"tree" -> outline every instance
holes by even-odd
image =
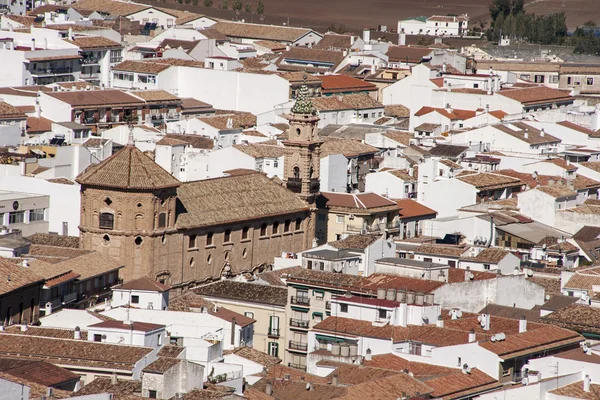
[[[592,20],[590,20],[586,21],[583,25],[583,26],[588,27],[593,27],[597,26],[596,22]]]
[[[199,5],[198,4],[198,0],[192,0],[192,4],[195,6]]]
[[[222,9],[228,9],[228,0],[223,0],[221,6]]]
[[[248,2],[246,2],[244,6],[246,14],[247,13],[251,13],[252,11],[251,4]]]
[[[265,8],[263,0],[259,0],[258,2],[257,9],[257,13],[260,14],[264,14],[264,8]]]
[[[213,0],[204,0],[204,6],[207,7],[212,7],[213,5]]]
[[[348,31],[346,26],[344,24],[332,23],[327,29],[328,33],[329,32],[340,34],[344,34]]]
[[[242,8],[243,7],[242,0],[233,0],[232,3],[232,9],[236,11],[240,11]]]

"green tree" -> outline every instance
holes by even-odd
[[[228,9],[228,0],[223,0],[221,6],[222,9]]]
[[[198,0],[192,0],[192,4],[195,6],[199,5],[198,4]]]
[[[213,0],[204,0],[203,4],[204,4],[205,7],[212,7],[213,5]]]
[[[232,3],[232,9],[238,11],[240,11],[242,8],[243,7],[242,0],[233,0]]]
[[[590,20],[586,21],[583,25],[583,26],[588,27],[593,27],[597,26],[596,22],[592,20]]]
[[[348,32],[347,28],[344,24],[332,23],[327,29],[328,33],[329,32],[340,34],[344,34]]]
[[[257,9],[257,13],[260,14],[264,14],[264,10],[265,8],[263,0],[259,0],[258,2]]]
[[[252,11],[251,3],[247,2],[246,2],[244,6],[246,14],[247,13],[251,13]]]

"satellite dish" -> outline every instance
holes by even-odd
[[[456,313],[457,317],[460,317],[458,318],[462,317],[462,312],[461,310],[457,310]]]

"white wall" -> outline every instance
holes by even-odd
[[[111,302],[111,307],[118,307],[131,304],[132,306],[145,309],[156,309],[165,310],[168,304],[169,295],[169,291],[161,292],[120,289],[113,289],[113,294]],[[139,296],[139,302],[135,304],[131,302],[131,296]]]
[[[79,231],[78,227],[80,220],[80,188],[79,184],[68,185],[64,184],[52,183],[45,180],[31,177],[19,176],[0,176],[0,187],[9,188],[12,190],[36,194],[41,194],[50,196],[50,206],[48,210],[49,231],[63,234],[63,222],[68,224],[68,236],[79,236]]]
[[[25,385],[0,378],[0,400],[17,400],[15,399],[30,400],[30,387]]]
[[[334,154],[326,157],[322,157],[320,161],[320,191],[338,192],[345,193],[347,188],[347,172],[348,160],[343,154]]]
[[[175,67],[159,73],[159,88],[174,93],[180,97],[193,97],[199,100],[212,104],[215,108],[239,111],[247,111],[255,114],[272,110],[276,104],[287,102],[289,97],[289,81],[275,75],[266,75],[229,71],[222,71],[207,69],[187,67]]]
[[[438,211],[438,218],[442,218],[450,216],[458,215],[458,209],[468,205],[476,204],[477,189],[470,185],[455,178],[451,179],[444,179],[436,181],[426,185],[422,181],[421,177],[422,175],[421,168],[419,168],[419,195],[423,194],[423,197],[419,196],[422,203],[428,207]]]
[[[365,192],[371,192],[394,199],[402,199],[407,198],[407,194],[413,191],[414,182],[406,182],[386,171],[382,172],[370,173],[366,175],[365,186]],[[408,192],[406,189],[408,185]]]
[[[42,92],[39,97],[39,102],[42,116],[53,121],[71,121],[71,115],[72,107],[67,103],[61,101]]]

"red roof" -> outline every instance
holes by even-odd
[[[437,108],[425,106],[415,113],[415,116],[420,116],[428,114],[432,112],[437,112],[442,115],[449,119],[454,120],[464,120],[475,117],[477,115],[475,111],[470,110],[452,109]]]
[[[45,287],[50,288],[65,282],[76,279],[80,277],[80,274],[77,273],[72,271],[69,271],[68,273],[49,279],[45,282]]]
[[[345,75],[325,75],[318,78],[322,81],[322,89],[323,93],[334,93],[358,91],[377,91],[377,86],[371,83],[366,82],[360,79]]]
[[[326,203],[327,207],[340,207],[365,210],[370,209],[384,207],[391,207],[396,206],[395,202],[377,194],[372,193],[352,194],[327,192],[322,194],[327,201]]]
[[[153,291],[163,292],[169,290],[170,288],[169,286],[162,284],[151,279],[147,277],[142,277],[137,279],[127,282],[121,285],[119,289],[128,290]]]
[[[403,199],[399,200],[396,200],[396,202],[400,208],[399,214],[401,218],[408,218],[429,216],[434,215],[432,216],[438,215],[436,211],[425,206],[411,199]]]

